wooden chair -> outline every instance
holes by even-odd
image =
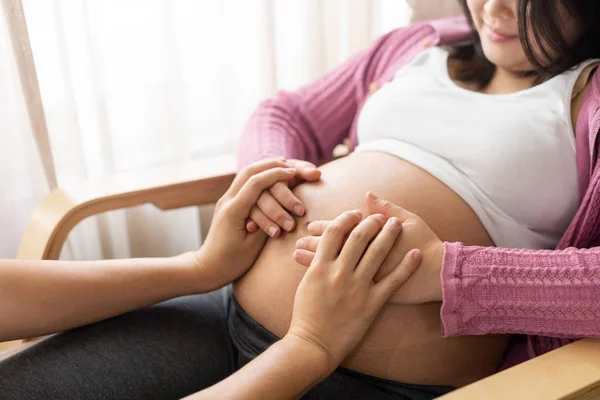
[[[58,189],[46,196],[33,213],[22,239],[17,258],[26,259],[57,259],[68,234],[78,222],[86,218],[104,212],[150,203],[163,210],[167,210],[213,203],[226,191],[235,175],[233,156],[224,156],[137,172],[116,175],[105,179],[86,182],[76,187]],[[489,400],[524,399],[530,400],[573,399],[583,400],[600,399],[600,340],[581,340],[460,389],[443,397],[444,400],[484,399]],[[415,11],[416,18],[441,16],[441,12],[450,15],[459,11],[455,6],[448,6],[450,0],[409,0]],[[12,345],[9,349],[0,353],[0,360],[31,346],[32,342],[14,345],[16,342],[0,344],[0,350]]]
[[[222,156],[176,165],[160,167],[138,172],[120,174],[97,181],[88,181],[76,187],[58,189],[46,196],[33,213],[22,239],[18,257],[24,259],[57,259],[67,235],[77,223],[86,218],[104,212],[150,203],[163,210],[167,210],[213,203],[227,190],[235,175],[234,156]],[[488,400],[525,399],[529,400],[542,399],[600,399],[600,340],[582,340],[539,357],[465,387],[443,397],[444,400],[484,399]],[[0,359],[21,350],[30,344],[26,343],[0,353]]]

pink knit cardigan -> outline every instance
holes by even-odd
[[[585,96],[576,131],[578,178],[581,199],[577,213],[555,250],[530,250],[464,246],[460,243],[445,243],[442,271],[443,303],[441,313],[443,336],[472,335],[499,333],[528,335],[528,345],[512,351],[510,364],[541,354],[583,337],[600,337],[600,247],[600,212],[600,170],[597,166],[596,138],[600,127],[600,74],[595,74],[591,88]],[[393,31],[377,39],[370,47],[310,84],[292,92],[280,91],[274,98],[264,101],[249,119],[242,136],[238,154],[238,168],[259,159],[280,155],[314,162],[327,160],[335,146],[348,138],[356,144],[356,120],[362,105],[372,92],[393,78],[394,73],[426,47],[453,43],[470,38],[471,33],[464,18],[452,18],[425,22]]]

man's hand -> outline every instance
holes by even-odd
[[[398,304],[421,304],[431,302],[442,301],[441,275],[441,268],[443,260],[443,243],[425,222],[417,215],[387,201],[377,198],[373,193],[367,193],[366,202],[369,212],[382,214],[387,218],[396,217],[401,221],[403,226],[402,235],[395,244],[393,249],[374,278],[375,283],[382,279],[395,269],[409,251],[416,248],[421,250],[423,259],[420,267],[402,287],[391,297],[390,302]],[[294,255],[297,262],[305,266],[309,266],[321,241],[321,236],[332,221],[315,221],[308,225],[308,231],[312,236],[299,239],[296,245],[297,249]]]
[[[282,158],[264,160],[254,163],[240,171],[232,183],[229,189],[217,202],[210,230],[206,239],[200,250],[194,253],[197,266],[202,272],[202,278],[207,280],[211,288],[216,289],[229,283],[241,276],[251,267],[258,256],[265,242],[267,237],[262,231],[248,232],[246,228],[246,223],[251,211],[263,193],[275,184],[280,183],[284,185],[296,176],[296,169],[289,167],[287,162]]]
[[[250,219],[247,221],[246,228],[249,232],[254,232],[259,229],[263,230],[271,237],[279,237],[282,229],[289,232],[295,228],[295,220],[291,213],[297,216],[302,216],[305,212],[304,204],[292,193],[292,189],[303,181],[316,181],[320,179],[321,173],[314,164],[306,161],[296,160],[291,159],[286,161],[288,167],[296,168],[296,174],[294,178],[285,182],[281,181],[276,183],[262,193],[258,200],[250,212]]]

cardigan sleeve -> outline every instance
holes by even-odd
[[[600,247],[588,249],[540,250],[512,249],[464,246],[460,243],[445,243],[442,270],[443,303],[441,313],[443,336],[498,334],[523,334],[567,338],[600,337]]]
[[[366,49],[315,81],[295,91],[279,91],[276,96],[261,103],[246,123],[239,144],[237,156],[237,167],[241,168],[257,160],[270,157],[282,156],[310,161],[316,163],[330,160],[335,146],[343,142],[349,135],[352,123],[362,103],[369,93],[369,86],[393,63],[403,57],[407,57],[415,50],[415,42],[435,32],[429,24],[418,24],[395,30],[380,37]]]

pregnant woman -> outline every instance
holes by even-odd
[[[262,104],[246,128],[239,154],[240,165],[273,154],[316,162],[332,153],[333,147],[348,137],[359,144],[352,155],[320,166],[321,180],[298,185],[292,193],[280,184],[264,194],[251,216],[257,225],[277,238],[269,240],[253,268],[236,283],[234,294],[241,307],[266,329],[278,336],[284,335],[289,325],[294,291],[305,270],[288,258],[310,221],[332,218],[344,210],[362,206],[365,191],[372,191],[420,216],[443,241],[505,248],[554,249],[573,220],[587,190],[586,171],[581,172],[581,161],[590,156],[580,144],[589,140],[590,119],[600,104],[596,86],[588,90],[590,72],[600,56],[600,30],[594,19],[600,15],[600,3],[589,1],[560,1],[470,0],[462,2],[476,32],[472,35],[448,21],[415,26],[386,35],[361,54],[310,85],[291,93],[284,92]],[[342,366],[369,376],[410,384],[460,386],[490,374],[500,365],[509,337],[501,335],[441,337],[440,303],[391,304],[385,307],[363,341]],[[506,306],[493,297],[495,283],[505,281],[505,299],[517,290],[515,279],[524,287],[548,280],[544,298],[552,299],[566,282],[551,281],[560,271],[537,277],[526,270],[535,262],[523,255],[523,263],[505,267],[503,256],[488,258],[497,271],[524,268],[521,276],[499,276],[473,301],[471,325],[462,328],[469,333],[542,333],[563,337],[582,335],[600,336],[600,329],[591,331],[588,299],[569,315],[566,304],[577,297],[564,298],[563,304],[547,304],[515,300]],[[301,203],[306,211],[296,222],[296,229],[288,233],[293,206]],[[421,281],[440,284],[440,269],[422,273]],[[592,291],[594,273],[571,291]],[[484,319],[497,312],[495,324],[480,324],[477,313]],[[473,268],[472,273],[485,280],[490,271]],[[543,311],[565,310],[563,324],[558,324],[560,313]],[[600,268],[596,254],[589,260]],[[537,298],[545,291],[538,286]],[[581,266],[572,273],[583,274]]]
[[[195,323],[185,330],[164,328],[159,307],[144,310],[157,316],[154,323],[138,323],[134,312],[108,328],[102,323],[70,333],[70,343],[47,340],[35,356],[12,362],[12,369],[33,365],[46,382],[70,383],[69,371],[53,372],[51,366],[61,348],[60,361],[74,358],[92,366],[97,353],[111,360],[110,368],[95,368],[93,374],[74,367],[70,374],[86,379],[88,394],[97,386],[153,385],[158,388],[182,386],[181,368],[169,368],[181,357],[231,360],[237,367],[259,355],[289,331],[295,292],[307,269],[293,258],[297,240],[308,234],[307,226],[311,221],[335,219],[344,210],[359,209],[366,215],[371,211],[363,199],[368,190],[418,215],[421,226],[428,226],[444,247],[424,248],[422,266],[406,284],[407,292],[443,291],[443,296],[407,296],[402,289],[385,305],[365,337],[334,374],[306,394],[307,398],[394,398],[429,399],[493,373],[501,365],[509,343],[508,334],[542,335],[530,338],[529,357],[557,347],[571,337],[600,336],[596,307],[600,299],[597,278],[600,267],[600,250],[541,250],[574,246],[581,248],[600,245],[598,204],[600,196],[596,166],[595,140],[600,124],[600,78],[592,73],[600,54],[600,3],[594,0],[462,0],[467,19],[442,20],[415,25],[386,34],[361,53],[313,83],[294,92],[283,92],[262,104],[247,125],[240,148],[240,167],[262,158],[280,156],[315,162],[326,161],[336,145],[346,140],[358,145],[352,155],[322,165],[319,172],[300,160],[296,177],[307,180],[291,189],[278,183],[262,194],[250,215],[247,230],[262,229],[271,236],[251,269],[235,283],[230,308],[217,310],[201,295],[182,301],[179,321],[186,321],[186,307],[209,320],[227,321],[227,344],[220,346],[196,344],[192,353],[181,354],[179,345],[194,338]],[[117,338],[159,328],[168,330],[155,345],[157,355],[148,354],[143,341],[121,345]],[[230,375],[211,361],[198,363],[185,376]],[[135,360],[143,355],[144,363],[160,365],[160,377],[147,373]],[[94,331],[113,338],[108,349],[99,344]],[[407,226],[397,244],[414,239]],[[25,385],[29,375],[14,376]]]

